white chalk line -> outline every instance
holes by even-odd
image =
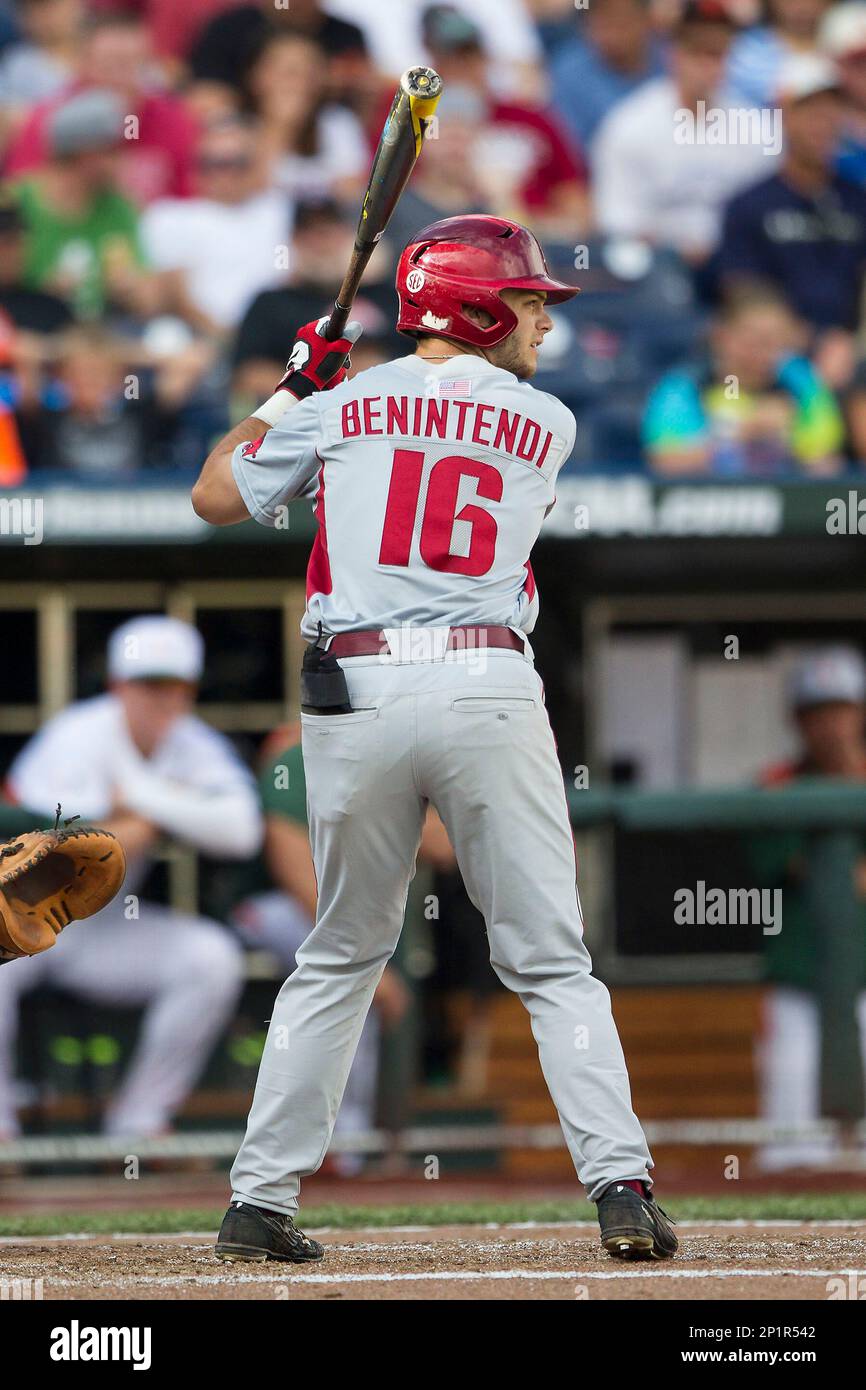
[[[50,1276],[46,1281],[50,1288],[68,1288],[109,1289],[149,1287],[169,1288],[184,1285],[207,1287],[255,1284],[332,1285],[342,1284],[446,1282],[570,1281],[616,1281],[626,1279],[713,1279],[785,1277],[823,1279],[863,1274],[862,1270],[841,1269],[807,1270],[797,1268],[684,1270],[645,1266],[641,1268],[606,1271],[589,1270],[535,1271],[519,1269],[485,1271],[385,1272],[364,1272],[289,1274],[285,1272],[196,1275],[121,1277],[106,1280],[54,1278]]]
[[[305,1227],[308,1233],[315,1235],[339,1235],[350,1229],[360,1235],[423,1234],[454,1230],[471,1231],[535,1230],[597,1232],[598,1226],[596,1220],[547,1222],[534,1220],[522,1222],[484,1223],[452,1222],[429,1225],[342,1227]],[[151,1242],[188,1240],[206,1243],[215,1240],[216,1230],[211,1231],[90,1233],[86,1232],[38,1236],[0,1236],[0,1247],[14,1245],[55,1244],[80,1241],[107,1242]],[[680,1220],[675,1223],[678,1230],[794,1229],[866,1229],[866,1219],[760,1219],[737,1218],[709,1220]]]

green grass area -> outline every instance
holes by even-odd
[[[383,1206],[347,1206],[335,1204],[304,1208],[300,1222],[307,1230],[323,1227],[344,1228],[496,1223],[585,1221],[594,1219],[594,1206],[578,1198],[571,1202],[553,1201],[445,1203]],[[118,1211],[59,1211],[17,1215],[0,1213],[0,1236],[41,1236],[69,1234],[107,1235],[114,1233],[167,1234],[187,1231],[206,1232],[217,1231],[224,1209],[210,1208],[147,1209],[131,1208]],[[811,1220],[866,1219],[866,1193],[841,1193],[737,1195],[733,1193],[715,1197],[681,1197],[668,1201],[662,1196],[664,1207],[675,1220],[745,1219],[795,1219]]]

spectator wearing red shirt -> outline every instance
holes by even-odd
[[[46,129],[53,112],[77,90],[96,87],[116,93],[131,132],[122,142],[119,179],[122,190],[140,204],[162,196],[186,197],[191,192],[197,136],[195,123],[181,100],[153,87],[154,64],[147,27],[141,18],[123,13],[92,16],[83,39],[77,80],[57,98],[36,105],[10,144],[3,171],[8,178],[42,167],[47,160]],[[137,128],[129,122],[134,116]]]
[[[434,66],[442,77],[445,91],[457,100],[471,92],[480,104],[480,117],[473,147],[473,160],[490,206],[500,213],[529,223],[539,236],[572,240],[577,232],[585,232],[589,222],[586,166],[580,154],[553,117],[541,109],[496,99],[488,88],[488,62],[479,28],[462,12],[449,5],[433,5],[423,15],[423,35]],[[440,108],[440,122],[447,120],[447,106]]]

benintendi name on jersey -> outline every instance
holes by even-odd
[[[465,399],[433,398],[387,395],[348,400],[341,408],[341,433],[343,438],[395,435],[416,438],[437,438],[454,442],[469,442],[497,450],[502,450],[539,469],[543,467],[555,437],[552,431],[545,429],[530,417],[489,404]]]

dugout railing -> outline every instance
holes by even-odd
[[[800,832],[804,837],[797,891],[807,906],[818,947],[818,965],[814,988],[821,1016],[821,1090],[823,1114],[844,1120],[864,1115],[864,1078],[856,1009],[864,984],[864,906],[858,896],[857,866],[866,848],[866,787],[843,785],[832,779],[811,778],[770,790],[752,788],[715,790],[686,788],[656,792],[622,789],[569,791],[569,810],[576,833],[618,826],[634,833],[720,831],[746,838],[772,832]],[[625,963],[617,953],[610,919],[595,934],[594,951],[598,972],[608,979],[646,979],[645,965],[638,956]],[[750,975],[757,980],[762,974],[760,949],[751,955]],[[769,887],[755,878],[740,885],[741,895]],[[784,899],[779,929],[784,932]],[[713,958],[716,979],[719,956]]]
[[[862,855],[866,822],[866,789],[819,778],[775,790],[731,789],[712,791],[685,788],[664,793],[609,788],[569,792],[569,804],[578,847],[589,836],[601,836],[621,828],[637,835],[710,829],[748,838],[769,832],[796,831],[806,838],[799,882],[820,943],[819,965],[814,987],[821,1014],[821,1120],[807,1130],[809,1138],[841,1133],[847,1142],[866,1142],[863,1071],[856,1014],[857,999],[862,987],[863,945],[863,906],[858,896],[856,866]],[[398,1133],[392,1128],[339,1139],[334,1149],[362,1153],[448,1151],[561,1148],[563,1139],[557,1125],[488,1124],[426,1127],[408,1122]],[[728,1143],[753,1144],[805,1136],[807,1132],[769,1126],[752,1116],[686,1119],[675,1114],[647,1125],[652,1143],[705,1147]],[[0,1163],[25,1162],[36,1166],[93,1161],[129,1147],[98,1136],[73,1135],[27,1138],[0,1151]],[[219,1159],[230,1157],[240,1137],[240,1130],[211,1127],[193,1134],[180,1133],[142,1145],[141,1156],[178,1157],[193,1154]],[[595,922],[590,931],[597,972],[607,979],[622,973],[608,933],[610,924]],[[7,806],[0,808],[0,832],[8,834],[28,827],[34,820]],[[758,949],[752,954],[752,979],[761,978],[761,957]],[[405,1068],[399,1084],[406,1086]]]

